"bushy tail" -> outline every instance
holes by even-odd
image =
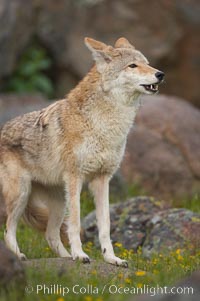
[[[56,206],[56,204],[55,200],[58,199],[58,204],[61,200],[58,198],[62,198],[62,202],[63,200],[64,195],[59,190],[58,192],[56,188],[51,188],[47,189],[43,186],[35,183],[32,186],[32,192],[27,206],[24,212],[23,217],[25,223],[41,232],[45,232],[46,231],[49,213],[48,202],[52,199],[54,200],[55,204]],[[60,229],[60,233],[61,239],[64,244],[68,244],[67,227],[67,216],[65,216],[65,217],[62,224]]]
[[[41,232],[45,232],[46,230],[48,219],[48,208],[36,206],[38,205],[31,203],[29,203],[26,208],[23,215],[23,219],[27,225],[31,226],[31,227],[36,229]],[[67,227],[67,217],[65,217],[61,226],[60,231],[61,240],[63,243],[64,244],[68,244]]]

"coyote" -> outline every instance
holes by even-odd
[[[94,196],[101,249],[105,261],[114,265],[128,267],[127,262],[115,256],[110,237],[109,194],[109,180],[118,168],[123,156],[126,144],[127,136],[134,120],[138,106],[138,97],[142,94],[154,94],[158,92],[158,86],[164,78],[164,73],[150,66],[142,53],[135,49],[126,38],[122,37],[117,40],[114,47],[105,44],[90,38],[85,38],[85,43],[91,52],[95,62],[94,66],[77,86],[62,100],[58,101],[39,111],[35,111],[16,118],[6,123],[0,130],[0,189],[6,205],[7,219],[5,234],[5,241],[8,247],[21,259],[26,259],[25,255],[20,252],[16,237],[16,230],[19,219],[23,216],[26,222],[38,229],[44,231],[46,239],[51,249],[60,257],[72,257],[73,260],[78,259],[85,263],[91,262],[88,255],[83,251],[80,236],[81,229],[80,220],[80,194],[83,183],[87,181]],[[67,236],[71,249],[71,256],[62,243]]]

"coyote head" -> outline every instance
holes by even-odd
[[[111,90],[112,91],[117,89],[119,94],[132,96],[144,93],[147,94],[153,94],[158,92],[158,85],[162,82],[164,77],[164,73],[150,66],[147,59],[145,57],[140,51],[136,50],[134,46],[130,44],[128,40],[122,37],[117,40],[114,47],[92,39],[90,38],[85,38],[85,43],[86,45],[92,53],[95,61],[98,72],[101,74],[103,90],[107,91]]]

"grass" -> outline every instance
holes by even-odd
[[[153,255],[151,259],[144,258],[140,249],[135,253],[131,250],[126,250],[119,242],[114,245],[116,255],[128,260],[129,264],[129,270],[121,269],[114,275],[110,274],[100,275],[97,266],[91,271],[80,275],[80,263],[76,263],[72,271],[68,272],[58,272],[49,267],[41,267],[40,270],[32,268],[26,269],[27,284],[29,292],[26,292],[23,297],[18,298],[16,289],[9,290],[9,294],[4,295],[4,292],[0,293],[0,301],[8,300],[41,301],[62,301],[67,300],[100,301],[116,301],[129,300],[136,295],[136,290],[140,291],[147,286],[153,295],[157,287],[169,287],[185,276],[189,275],[194,271],[200,268],[200,250],[191,249],[189,245],[184,249],[178,249],[167,255],[163,254]],[[28,258],[45,258],[56,257],[49,248],[43,236],[21,223],[17,234],[20,247]],[[83,245],[84,250],[92,259],[96,259],[98,265],[102,259],[100,251],[90,242]],[[84,215],[93,209],[92,197],[85,191],[81,205]],[[192,211],[200,212],[200,205],[199,198],[195,197],[193,199],[182,204]],[[0,239],[3,239],[3,229],[0,230]],[[38,285],[43,285],[43,287],[38,287],[41,291],[36,291]],[[69,293],[63,296],[64,290]],[[46,285],[46,294],[43,293]],[[104,294],[101,293],[105,287]],[[29,291],[33,288],[34,292]]]
[[[200,194],[196,194],[191,198],[187,198],[180,200],[181,199],[172,201],[172,207],[185,208],[192,211],[200,214]]]
[[[162,254],[155,255],[150,259],[144,258],[140,249],[135,253],[131,250],[126,250],[120,243],[116,243],[114,247],[117,255],[126,259],[129,261],[129,271],[127,275],[127,269],[121,270],[114,275],[99,276],[97,267],[89,273],[85,273],[84,277],[79,274],[80,263],[76,264],[72,272],[68,273],[61,273],[46,267],[41,267],[40,271],[34,269],[28,268],[26,272],[28,290],[34,289],[34,292],[26,293],[24,297],[19,300],[33,300],[49,300],[62,301],[67,300],[100,301],[104,300],[108,301],[117,300],[115,301],[128,300],[133,294],[134,290],[143,288],[148,285],[152,294],[157,287],[163,287],[172,285],[178,280],[186,275],[190,274],[200,266],[200,251],[192,254],[189,251],[178,249],[166,256]],[[37,234],[33,231],[27,228],[21,226],[19,232],[19,241],[23,250],[30,258],[47,257],[51,257],[52,255],[44,240]],[[84,245],[84,249],[91,258],[95,258],[98,262],[101,260],[100,251],[95,248],[91,242]],[[6,297],[2,295],[0,300],[16,300],[16,291],[12,290]],[[115,289],[126,290],[130,293],[115,293]],[[63,290],[67,291],[68,288],[71,291],[63,297]],[[102,296],[102,289],[106,286],[105,291]],[[25,240],[27,244],[21,244]],[[37,287],[38,286],[39,291],[37,294]]]

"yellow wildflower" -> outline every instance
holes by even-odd
[[[122,244],[118,242],[117,241],[114,245],[117,247],[121,248],[122,246]]]
[[[143,286],[143,284],[141,283],[137,283],[137,287],[140,288],[144,287]]]
[[[177,258],[180,262],[181,261],[183,260],[183,256],[179,255],[178,254]]]
[[[196,217],[192,217],[191,221],[192,219],[192,222],[200,222],[200,218]]]
[[[85,296],[84,299],[86,301],[92,301],[94,299],[90,296]]]
[[[158,263],[158,259],[156,258],[155,257],[152,261],[152,262],[154,265]]]
[[[127,284],[131,284],[131,279],[130,278],[126,278],[125,281]]]
[[[146,272],[144,271],[136,271],[135,274],[137,276],[142,276],[146,275]]]
[[[121,255],[123,257],[127,257],[127,253],[126,250],[124,250]]]
[[[118,276],[118,278],[122,279],[124,275],[123,273],[119,273]]]
[[[93,242],[91,241],[90,241],[86,244],[91,247],[92,245],[93,247]]]
[[[58,297],[60,298],[56,299],[56,301],[64,301],[64,298],[62,297]]]

